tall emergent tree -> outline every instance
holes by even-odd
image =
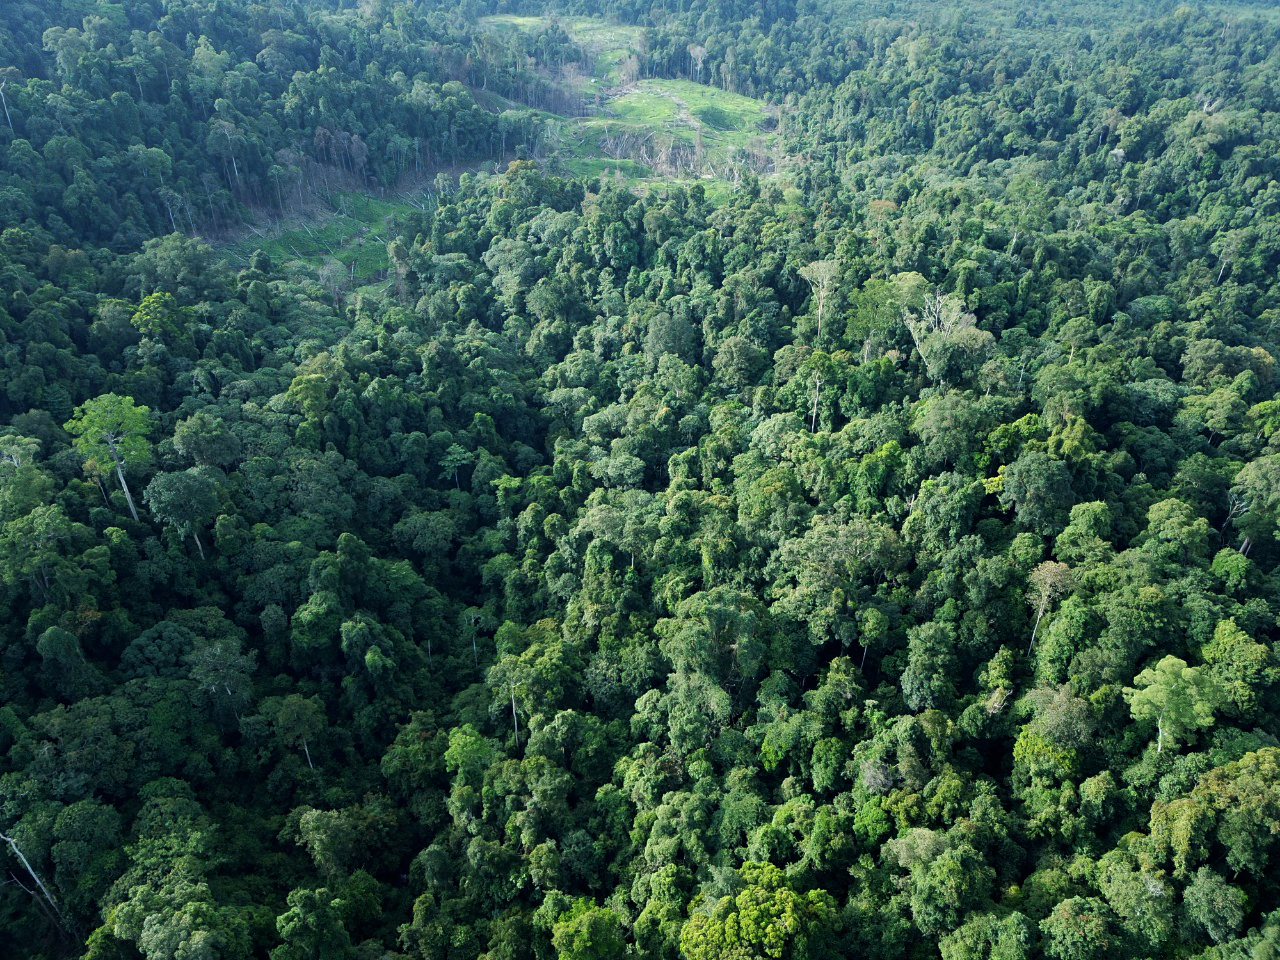
[[[182,537],[190,535],[197,546],[201,559],[206,557],[199,536],[200,528],[211,521],[217,513],[219,506],[216,486],[212,478],[199,467],[174,473],[160,473],[153,479],[144,492],[144,499],[155,518],[174,527]]]
[[[100,477],[114,469],[135,521],[139,518],[125,475],[126,466],[146,460],[150,448],[147,438],[149,407],[136,405],[131,398],[109,393],[86,402],[77,408],[73,417],[64,427],[74,438],[74,447],[85,459],[85,471]]]
[[[1157,753],[1161,752],[1166,740],[1175,744],[1197,729],[1212,725],[1214,712],[1225,697],[1225,692],[1217,680],[1201,668],[1189,667],[1185,661],[1171,655],[1164,657],[1155,667],[1144,670],[1135,679],[1135,688],[1124,688],[1124,696],[1130,703],[1135,720],[1155,721],[1157,728]]]
[[[839,261],[833,259],[813,261],[799,269],[799,274],[811,287],[816,300],[818,325],[817,334],[814,342],[816,347],[820,345],[826,303],[832,290],[839,279],[840,271]]]

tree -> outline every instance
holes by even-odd
[[[316,867],[331,883],[347,876],[359,867],[376,865],[388,846],[397,825],[396,818],[385,811],[379,802],[368,806],[356,805],[337,810],[319,810],[308,807],[298,808],[290,818],[297,817],[296,843],[308,851]]]
[[[554,925],[552,932],[552,944],[561,960],[612,960],[625,956],[626,950],[622,935],[620,919],[614,911],[595,905],[591,900],[577,900],[570,911],[563,913]]]
[[[125,859],[121,833],[122,818],[114,808],[95,799],[86,799],[69,804],[60,811],[53,827],[54,842],[50,848],[50,859],[56,867],[55,882],[66,898],[68,912],[75,916],[88,916],[97,912],[103,894],[113,878],[122,870]]]
[[[912,430],[922,440],[922,449],[931,463],[952,466],[959,464],[989,430],[992,411],[989,404],[972,393],[949,390],[915,404]]]
[[[165,292],[156,292],[145,297],[131,317],[131,322],[136,329],[145,336],[158,340],[172,346],[185,332],[186,317],[185,312],[178,304],[172,294]]]
[[[1059,560],[1085,565],[1092,565],[1102,562],[1114,553],[1109,539],[1112,521],[1110,510],[1105,503],[1095,501],[1076,504],[1071,509],[1069,522],[1055,540],[1054,551]]]
[[[1066,463],[1036,450],[1027,450],[1004,469],[1000,501],[1005,509],[1013,508],[1018,522],[1041,534],[1051,534],[1061,527],[1072,498],[1070,473]]]
[[[912,866],[911,914],[917,927],[925,936],[934,937],[950,932],[959,926],[962,917],[985,901],[995,878],[995,872],[971,845],[962,844],[945,850],[938,855]]]
[[[345,903],[326,888],[314,889],[296,889],[289,894],[287,900],[289,909],[277,918],[277,930],[284,943],[271,950],[271,960],[348,960],[355,955],[343,918]]]
[[[36,644],[37,651],[42,657],[45,670],[51,677],[60,694],[68,700],[76,700],[101,690],[103,678],[98,670],[86,660],[79,638],[58,627],[50,627],[42,633]]]
[[[814,343],[815,348],[820,348],[826,303],[833,288],[840,276],[840,265],[838,260],[828,259],[812,262],[799,269],[799,274],[810,286],[817,303],[818,325]]]
[[[997,913],[973,913],[962,926],[941,939],[939,946],[943,960],[1023,960],[1032,955],[1036,940],[1034,923],[1019,912]]]
[[[748,681],[754,678],[765,653],[760,609],[752,597],[732,588],[719,586],[696,594],[677,605],[675,618],[659,621],[655,628],[661,650],[678,671],[703,674],[722,682],[734,674]]]
[[[16,139],[16,130],[14,129],[13,122],[8,107],[7,98],[4,97],[4,88],[7,84],[8,80],[0,81],[0,104],[2,104],[7,122],[10,128],[12,134]]]
[[[8,478],[12,476],[12,472],[33,464],[40,450],[41,444],[39,440],[31,437],[9,435],[0,436],[0,468],[4,471],[0,476]]]
[[[1167,802],[1157,802],[1151,809],[1151,839],[1162,857],[1172,853],[1176,876],[1186,878],[1195,864],[1219,855],[1216,848],[1225,849],[1227,866],[1234,872],[1255,876],[1265,875],[1270,868],[1272,848],[1280,831],[1280,748],[1264,747],[1202,775],[1189,794]]]
[[[1165,871],[1154,867],[1146,856],[1141,841],[1133,842],[1134,834],[1121,840],[1121,846],[1102,857],[1098,864],[1098,887],[1130,936],[1132,945],[1144,942],[1153,950],[1170,941],[1174,934],[1176,919],[1174,891],[1166,879]]]
[[[1044,938],[1044,952],[1054,960],[1096,960],[1113,952],[1119,945],[1116,917],[1103,901],[1093,898],[1073,897],[1059,903],[1040,925]]]
[[[1226,701],[1238,716],[1249,718],[1259,713],[1259,704],[1268,704],[1270,691],[1280,682],[1280,662],[1271,648],[1254,640],[1241,630],[1234,619],[1218,622],[1211,642],[1203,648],[1203,655],[1208,671],[1223,685]],[[1242,559],[1230,551],[1224,551],[1226,556]]]
[[[1146,669],[1135,678],[1135,688],[1125,688],[1124,694],[1135,720],[1155,723],[1157,728],[1157,753],[1162,752],[1166,739],[1174,746],[1195,731],[1212,725],[1214,713],[1226,698],[1226,692],[1220,683],[1204,669],[1189,667],[1185,661],[1170,655],[1165,657],[1153,668]]]
[[[200,644],[185,655],[184,660],[190,671],[189,675],[202,699],[211,704],[215,714],[224,715],[228,713],[238,721],[244,708],[248,705],[252,691],[252,673],[257,651],[250,651],[247,655],[241,652],[239,640],[221,639],[207,644]]]
[[[212,521],[220,508],[220,502],[214,480],[201,467],[175,473],[160,473],[155,476],[144,492],[144,499],[156,519],[171,526],[183,537],[190,535],[197,546],[201,559],[206,559],[198,530]]]
[[[1207,934],[1214,943],[1223,943],[1235,937],[1244,919],[1248,898],[1243,890],[1228,883],[1210,867],[1202,865],[1184,892],[1183,899],[1188,921],[1195,927]]]
[[[1074,578],[1070,569],[1064,564],[1054,561],[1045,561],[1036,567],[1028,577],[1029,587],[1027,600],[1035,614],[1035,622],[1028,646],[1028,655],[1034,646],[1036,634],[1042,618],[1056,598],[1074,587]]]
[[[459,472],[461,468],[471,464],[475,461],[476,457],[474,453],[467,450],[458,443],[452,443],[439,462],[443,470],[441,478],[450,477],[454,480],[455,488],[460,489]]]
[[[48,910],[60,926],[69,931],[70,927],[62,913],[58,905],[18,844],[15,838],[0,833],[0,842],[7,843],[13,855],[22,866],[24,872],[29,876],[35,887],[39,890],[42,906]]]
[[[860,636],[852,614],[861,584],[875,577],[882,579],[902,566],[903,552],[897,535],[890,527],[858,517],[847,524],[834,515],[816,518],[811,528],[801,537],[783,542],[776,556],[780,572],[775,590],[780,596],[773,609],[804,624],[816,645],[834,637],[845,645]],[[867,644],[863,642],[864,657]]]
[[[183,676],[182,663],[189,652],[193,650],[198,640],[195,634],[184,626],[170,621],[162,621],[147,629],[133,639],[121,654],[119,666],[125,671],[126,678],[156,676],[174,678]]]
[[[745,887],[740,894],[720,898],[706,913],[702,908],[701,898],[695,899],[689,919],[680,932],[680,947],[687,960],[807,960],[833,956],[837,947],[834,938],[836,916],[834,899],[824,891],[816,890],[803,894],[794,891],[781,870],[769,863],[746,862],[737,872]]]
[[[301,744],[310,768],[315,768],[309,752],[309,742],[322,733],[326,724],[324,708],[318,697],[307,699],[296,693],[283,698],[270,698],[262,703],[261,712],[270,719],[281,744],[288,749]]]
[[[247,946],[247,927],[233,909],[219,908],[207,884],[203,882],[194,882],[177,872],[161,889],[148,907],[149,912],[136,938],[138,949],[148,960],[167,960],[179,958],[230,957],[243,954]]]
[[[957,646],[955,626],[950,623],[931,621],[911,628],[908,632],[908,661],[900,681],[904,700],[911,709],[918,711],[930,708],[943,708],[949,705],[955,697],[958,662],[955,652]]]
[[[0,526],[0,583],[12,585],[22,580],[29,582],[35,596],[41,604],[52,602],[64,603],[86,587],[88,579],[86,568],[94,558],[93,551],[83,552],[90,532],[84,525],[72,522],[60,505],[54,504],[39,507]]]
[[[40,447],[40,441],[33,438],[9,435],[0,437],[0,542],[4,539],[3,529],[7,523],[31,517],[36,510],[50,504],[54,496],[53,480],[47,472],[35,463],[35,457]]]
[[[1247,553],[1252,542],[1267,542],[1277,537],[1277,519],[1280,515],[1280,454],[1273,454],[1251,461],[1237,475],[1232,491],[1239,499],[1246,511],[1237,524],[1244,534],[1239,552]]]
[[[63,426],[74,437],[73,446],[85,458],[85,468],[91,475],[102,476],[114,469],[135,521],[139,519],[125,475],[125,468],[143,463],[151,453],[147,437],[150,408],[136,405],[131,398],[109,393],[76,407],[75,416]]]
[[[991,333],[977,328],[975,315],[965,310],[963,299],[954,294],[943,295],[935,293],[925,297],[918,312],[903,307],[902,317],[924,365],[927,377],[937,383],[953,383],[968,372],[976,368],[994,346],[994,338]]]
[[[1079,766],[1080,753],[1089,743],[1095,729],[1088,702],[1074,696],[1069,686],[1064,685],[1056,689],[1042,688],[1032,691],[1018,703],[1018,709],[1034,711],[1030,721],[1023,727],[1014,745],[1014,782],[1024,786],[1022,791],[1030,809],[1034,804],[1045,810],[1056,808],[1057,802],[1048,795],[1059,783],[1074,780]]]
[[[135,820],[136,841],[126,849],[130,867],[118,878],[105,898],[104,923],[97,936],[109,936],[134,943],[147,960],[165,960],[245,956],[249,950],[247,925],[236,909],[219,905],[205,878],[217,861],[212,833],[213,824],[194,798],[192,788],[183,781],[161,777],[143,787],[140,793],[144,803]]]
[[[190,459],[198,466],[214,466],[226,469],[241,457],[241,441],[223,420],[205,411],[199,411],[174,426],[173,446],[181,455]]]

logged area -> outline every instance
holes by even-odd
[[[421,0],[12,0],[0,7],[0,955],[53,960],[1275,960],[1280,940],[1280,17],[1270,4],[864,0],[691,0],[648,6],[624,0]]]

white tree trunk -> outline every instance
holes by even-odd
[[[135,522],[139,522],[139,516],[134,503],[131,493],[124,476],[121,462],[117,459],[116,466],[118,478],[126,497],[133,518]]]
[[[15,840],[0,832],[0,840],[9,844],[11,848],[35,883],[59,921],[64,927],[69,929],[67,923],[55,901],[42,881],[31,866],[26,857],[17,845]]]

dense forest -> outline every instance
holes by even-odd
[[[1271,4],[841,0],[603,3],[286,0],[9,0],[0,19],[0,954],[35,960],[938,960],[1277,960],[1280,943],[1280,20]],[[626,24],[640,33],[633,71],[758,98],[777,112],[777,170],[725,183],[555,176],[541,134],[548,119],[588,109],[568,76],[594,60],[558,17]],[[354,290],[225,245],[288,215],[311,217],[342,190],[382,196],[410,184],[424,199],[397,215],[381,282]],[[527,30],[488,30],[490,16],[522,17]]]

